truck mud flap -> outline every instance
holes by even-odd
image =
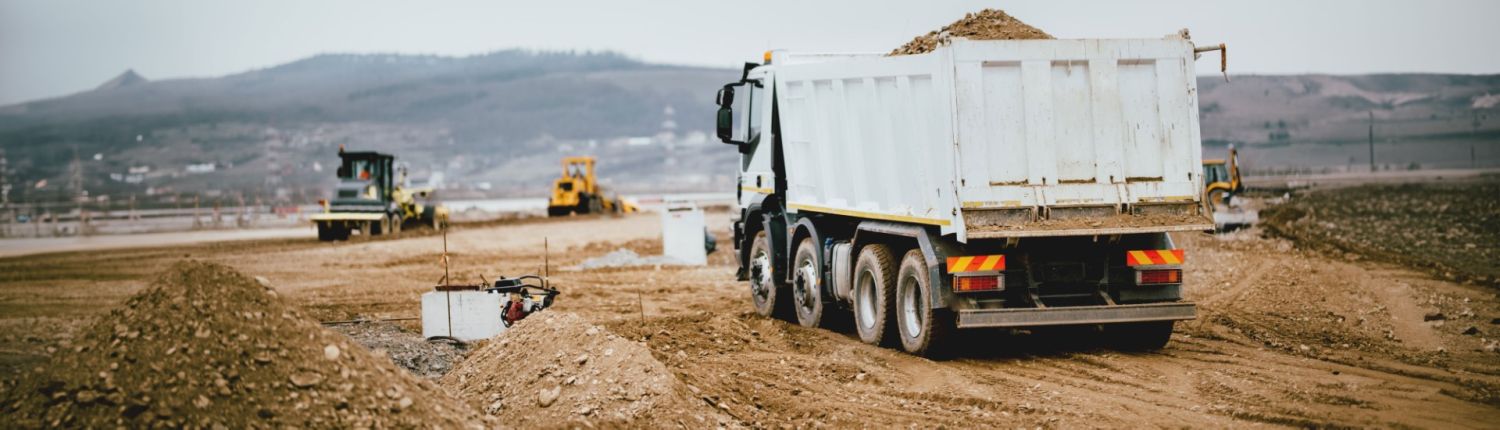
[[[1034,308],[1002,309],[972,309],[959,311],[957,321],[958,328],[1008,328],[1063,325],[1098,324],[1183,320],[1196,319],[1196,306],[1190,302],[1160,303],[1123,305]]]

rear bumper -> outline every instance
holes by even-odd
[[[1190,302],[1092,306],[1004,309],[977,309],[959,310],[957,318],[957,328],[1010,328],[1065,325],[1100,324],[1185,320],[1196,318],[1196,306]]]

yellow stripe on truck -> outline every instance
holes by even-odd
[[[979,267],[978,271],[988,271],[995,270],[995,267],[1004,259],[1001,257],[995,256],[997,257],[990,257]]]
[[[951,224],[949,220],[885,214],[844,209],[824,207],[804,204],[793,203],[788,205],[788,208],[807,211],[871,219],[913,223],[942,226],[947,226]]]
[[[1171,250],[1166,250],[1164,251],[1158,251],[1157,253],[1166,264],[1181,264],[1181,262]]]
[[[1152,260],[1149,255],[1144,251],[1129,251],[1135,262],[1142,262],[1139,264],[1149,264]]]
[[[950,267],[950,272],[960,272],[967,271],[967,268],[974,258],[973,256],[964,256],[958,258],[956,263]]]

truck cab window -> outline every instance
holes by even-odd
[[[760,133],[760,121],[763,117],[764,113],[764,103],[759,99],[761,91],[758,84],[753,81],[744,86],[747,90],[744,98],[746,103],[748,103],[747,115],[745,121],[748,128],[749,132],[746,136],[746,142],[753,144],[758,140]]]

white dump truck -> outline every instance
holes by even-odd
[[[1103,338],[1121,348],[1156,349],[1166,345],[1175,321],[1195,318],[1195,305],[1181,300],[1183,254],[1167,232],[1213,230],[1204,202],[1195,65],[1196,47],[1186,38],[1155,39],[983,41],[956,39],[930,53],[914,55],[766,53],[764,63],[747,63],[741,80],[724,86],[718,94],[718,136],[741,152],[735,237],[740,279],[748,281],[752,303],[759,314],[789,317],[810,328],[826,323],[835,308],[851,308],[859,336],[868,343],[898,345],[910,353],[926,355],[943,350],[945,336],[957,329],[1081,326],[1104,330]]]

